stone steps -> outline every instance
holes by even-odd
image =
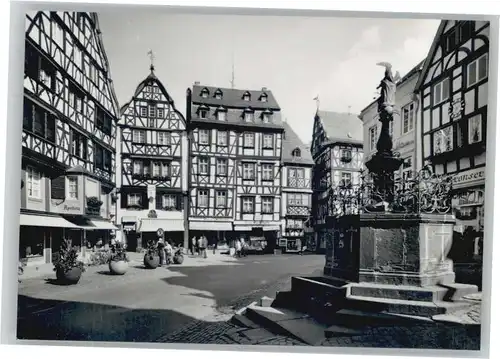
[[[306,315],[292,310],[277,308],[252,306],[246,309],[245,316],[255,323],[268,330],[274,333],[292,337],[308,345],[318,345],[326,339],[325,332],[327,326],[320,324],[313,319]]]
[[[460,301],[465,296],[479,292],[477,286],[457,283],[435,286],[424,287],[406,286],[400,286],[383,284],[365,283],[348,284],[347,293],[348,296],[385,298],[390,299],[401,299],[411,301],[429,302],[444,301]]]
[[[398,299],[374,297],[356,296],[351,295],[347,297],[349,305],[348,308],[367,312],[381,312],[395,314],[400,314],[426,317],[430,318],[435,315],[452,313],[459,310],[464,309],[470,306],[470,304],[465,302],[453,302],[441,301],[429,302]]]

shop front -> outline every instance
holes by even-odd
[[[140,239],[140,234],[137,230],[138,224],[138,220],[136,216],[124,216],[121,220],[121,231],[117,231],[117,239],[124,242],[126,245],[127,251],[135,252],[141,246]]]
[[[252,226],[234,224],[235,239],[243,240],[248,246],[249,253],[274,253],[275,249],[279,247],[281,235],[280,234],[281,228],[280,224],[271,224]]]
[[[142,248],[145,248],[150,241],[158,241],[157,230],[161,228],[164,232],[164,238],[170,242],[173,246],[182,246],[184,242],[184,229],[185,231],[184,220],[181,218],[142,218],[137,229],[140,236],[138,240]]]
[[[28,265],[36,265],[52,263],[54,256],[58,251],[63,240],[71,240],[72,245],[83,251],[88,247],[88,243],[92,243],[101,240],[104,245],[109,243],[112,230],[117,229],[114,225],[108,221],[97,219],[90,219],[75,217],[66,217],[56,214],[52,215],[36,213],[20,213],[20,233],[19,258]]]
[[[232,246],[232,242],[234,241],[233,230],[233,226],[232,222],[228,221],[189,221],[189,228],[190,248],[191,246],[191,239],[194,237],[199,238],[200,236],[204,236],[207,238],[208,244],[211,247],[215,246],[218,248],[224,248]]]
[[[19,253],[19,259],[29,265],[38,265],[48,263],[52,263],[53,252],[57,252],[58,249],[63,240],[70,230],[79,228],[59,215],[52,215],[33,213],[20,213],[20,220]]]
[[[466,171],[456,174],[453,178],[453,188],[452,205],[454,213],[456,217],[456,224],[454,228],[454,242],[452,250],[450,254],[456,263],[469,263],[475,261],[480,261],[482,257],[482,246],[484,234],[484,223],[485,173],[484,166],[480,168]]]

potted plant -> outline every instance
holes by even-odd
[[[144,264],[146,268],[150,269],[154,269],[158,267],[160,262],[160,259],[156,242],[152,240],[150,240],[147,245],[146,252],[144,258]]]
[[[93,208],[99,208],[101,207],[103,203],[98,197],[92,196],[87,198],[87,206]]]
[[[128,268],[128,262],[129,260],[127,256],[125,250],[125,246],[120,242],[115,243],[117,244],[112,245],[111,251],[111,255],[109,261],[109,269],[111,273],[117,275],[121,275],[125,274]]]
[[[82,274],[85,270],[84,263],[78,260],[78,251],[76,247],[71,247],[71,240],[63,240],[57,256],[54,261],[54,270],[56,274],[57,281],[63,284],[69,285],[78,283],[80,279]]]

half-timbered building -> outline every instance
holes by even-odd
[[[120,156],[117,185],[118,185],[117,196],[119,200],[118,222],[121,226],[121,234],[131,250],[145,246],[148,240],[158,238],[157,231],[162,229],[167,239],[178,245],[187,245],[187,221],[184,196],[187,192],[187,152],[188,148],[185,119],[176,108],[173,100],[162,83],[154,73],[154,67],[152,63],[149,75],[138,85],[130,101],[123,105],[120,111],[121,115],[118,126],[120,142],[118,149]]]
[[[63,238],[71,239],[76,246],[108,240],[111,230],[115,228],[110,221],[113,209],[110,193],[115,186],[115,134],[117,115],[117,103],[110,77],[110,72],[99,27],[98,18],[95,13],[57,12],[40,11],[26,13],[23,129],[22,136],[22,169],[20,235],[20,257],[34,263],[52,261],[52,248],[58,248]]]
[[[415,86],[423,65],[423,60],[406,74],[397,84],[395,103],[396,110],[389,128],[393,143],[393,151],[403,160],[403,164],[399,169],[397,175],[404,178],[410,176],[421,168],[420,153],[418,153],[416,143],[420,141],[420,137],[418,133],[415,129],[418,117],[420,113],[419,108],[420,104],[414,93]],[[374,100],[365,108],[361,112],[359,117],[363,123],[363,150],[365,164],[375,154],[377,150],[376,146],[381,132],[381,123],[379,119],[377,100]]]
[[[310,249],[315,249],[316,245],[310,242],[313,237],[312,227],[310,225],[312,194],[312,184],[311,179],[314,162],[311,155],[310,148],[304,144],[289,124],[285,122],[284,125],[285,131],[283,135],[282,164],[282,233],[280,241],[280,246],[284,252],[295,252],[301,249],[299,246],[306,246]]]
[[[489,22],[479,21],[456,21],[450,20],[441,22],[429,52],[415,90],[420,97],[422,112],[422,119],[419,125],[422,158],[424,163],[432,165],[435,174],[448,174],[453,176],[454,197],[453,202],[457,219],[456,231],[467,233],[471,247],[466,252],[478,254],[483,231],[486,152],[486,129],[490,116],[488,109]]]
[[[230,241],[243,238],[257,246],[263,243],[269,249],[274,248],[280,231],[281,195],[281,175],[280,166],[283,129],[280,108],[271,91],[264,89],[256,91],[222,88],[201,85],[196,82],[192,89],[188,89],[187,98],[187,117],[191,142],[189,176],[190,198],[189,226],[193,236],[205,235],[211,244],[217,241]]]
[[[313,174],[312,224],[314,229],[318,251],[324,251],[328,230],[325,225],[327,217],[333,215],[330,196],[332,189],[338,186],[357,185],[360,181],[363,164],[363,126],[357,115],[318,110],[315,115],[311,148],[311,153],[315,164]]]

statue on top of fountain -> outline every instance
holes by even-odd
[[[381,88],[380,95],[378,102],[378,111],[382,117],[391,117],[393,113],[398,112],[394,110],[396,99],[395,100],[396,89],[396,84],[401,78],[399,72],[396,71],[396,75],[393,75],[392,70],[392,65],[387,62],[378,62],[377,65],[385,67],[385,73],[384,77],[381,81],[377,89]]]

